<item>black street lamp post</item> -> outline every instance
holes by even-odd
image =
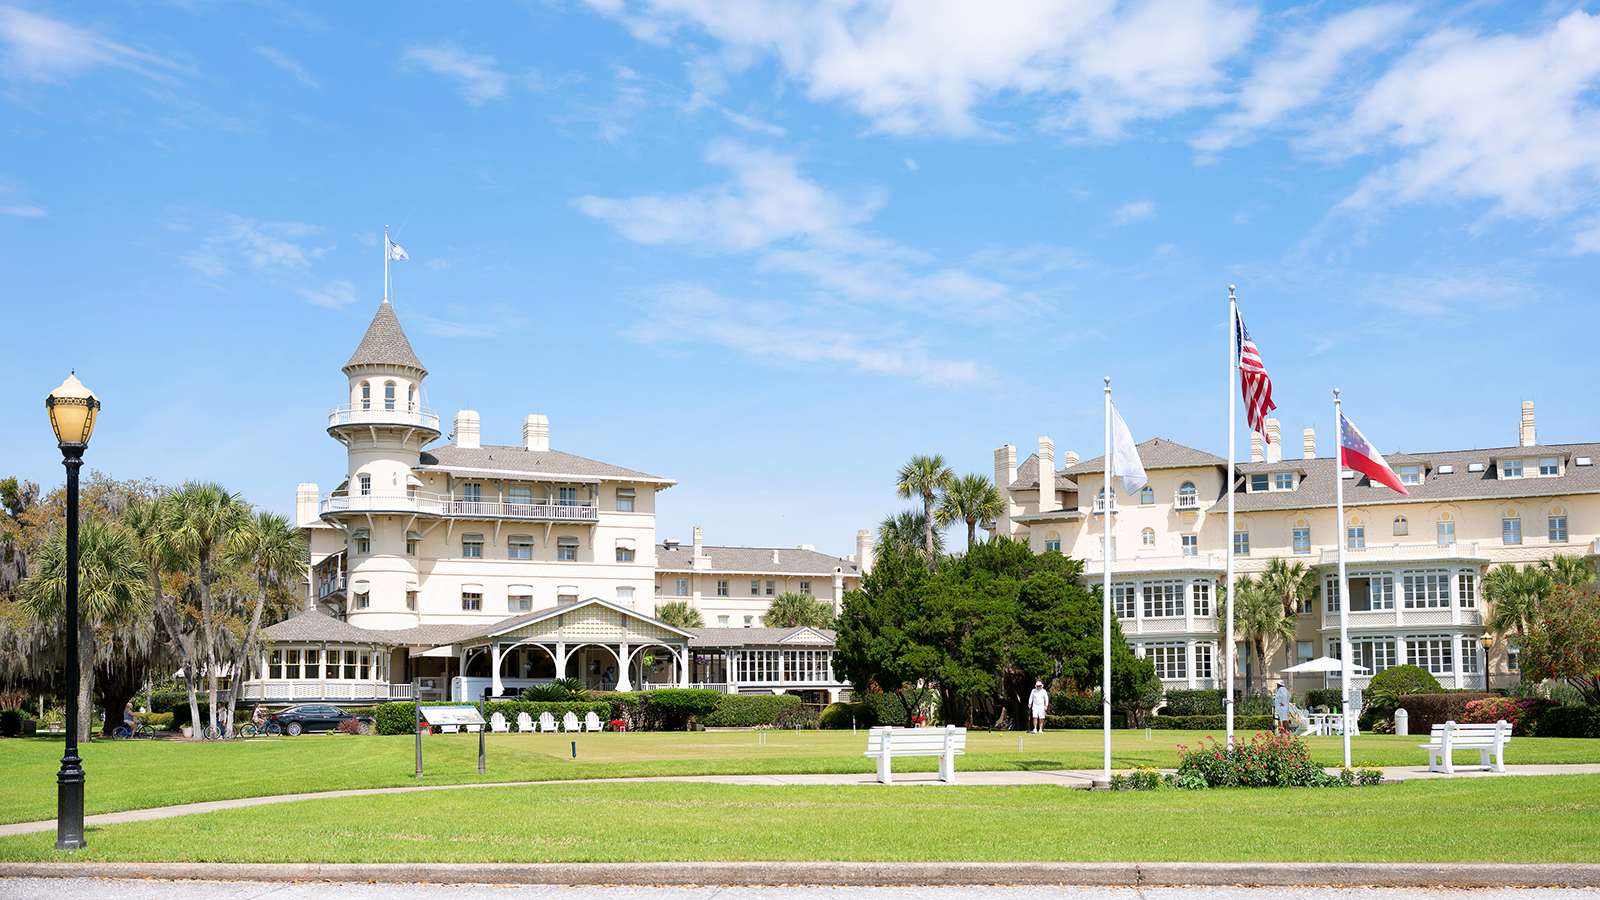
[[[1492,635],[1486,632],[1479,639],[1480,644],[1483,649],[1483,671],[1484,691],[1489,692],[1489,652],[1493,644],[1494,639]]]
[[[47,397],[46,404],[66,470],[66,572],[65,621],[67,660],[66,745],[58,776],[58,825],[57,850],[77,850],[86,847],[84,836],[84,773],[78,751],[80,669],[79,664],[79,608],[78,516],[79,476],[83,454],[92,433],[100,404],[97,398],[71,374],[68,379]]]

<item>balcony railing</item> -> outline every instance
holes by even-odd
[[[1453,605],[1446,607],[1401,608],[1373,610],[1349,610],[1348,623],[1351,628],[1422,626],[1482,626],[1482,618],[1479,609]],[[1323,614],[1323,628],[1333,629],[1340,627],[1340,612],[1332,611]]]
[[[369,681],[317,680],[251,680],[243,683],[240,700],[249,701],[288,701],[409,699],[411,695],[411,685]]]
[[[1363,548],[1345,549],[1346,565],[1361,565],[1377,561],[1402,562],[1455,559],[1486,559],[1479,551],[1479,542],[1440,544],[1434,542],[1418,542],[1414,543],[1371,544]],[[1320,550],[1320,565],[1338,564],[1338,547]]]
[[[335,407],[330,411],[328,428],[350,425],[396,425],[424,428],[439,431],[439,417],[433,409],[414,404],[403,404],[396,402],[391,406],[385,401],[374,401],[369,404],[347,404]]]
[[[323,495],[319,504],[319,515],[343,512],[413,512],[442,516],[468,518],[498,518],[522,520],[596,522],[598,518],[598,506],[546,501],[522,503],[464,500],[452,496],[414,491],[373,491],[366,494],[342,492],[331,492]]]
[[[347,577],[341,576],[336,578],[320,580],[318,584],[318,599],[324,599],[334,594],[345,591],[347,587]]]
[[[1174,496],[1174,508],[1181,511],[1190,510],[1199,510],[1201,506],[1200,498],[1197,493],[1176,493]]]
[[[1096,514],[1105,514],[1107,502],[1105,498],[1096,498],[1093,503],[1093,512]],[[1110,505],[1111,512],[1114,514],[1121,512],[1118,504],[1113,500]]]

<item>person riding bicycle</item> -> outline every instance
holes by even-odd
[[[266,718],[259,703],[254,705],[251,716],[251,722],[255,727],[259,729],[265,724]]]
[[[137,714],[135,713],[131,701],[126,706],[123,715],[123,723],[130,733],[137,729],[139,721]]]

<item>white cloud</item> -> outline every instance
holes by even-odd
[[[451,267],[451,261],[441,258],[431,258],[424,264],[432,271],[438,271]]]
[[[1487,199],[1495,202],[1495,214],[1546,217],[1564,215],[1593,199],[1600,176],[1600,115],[1595,106],[1595,90],[1600,87],[1600,17],[1575,11],[1539,33],[1480,35],[1456,29],[1441,31],[1423,39],[1363,94],[1349,121],[1333,126],[1320,135],[1321,145],[1339,154],[1397,152],[1401,158],[1365,179],[1344,204],[1356,208],[1424,200]]]
[[[489,100],[506,96],[509,76],[496,68],[498,62],[493,56],[471,54],[459,47],[446,43],[434,45],[413,46],[404,51],[403,58],[407,63],[421,66],[435,73],[455,79],[460,83],[463,94],[469,103],[475,106]]]
[[[7,215],[23,217],[44,217],[48,215],[47,211],[40,207],[33,205],[14,205],[0,207],[0,215]]]
[[[1115,216],[1115,220],[1118,225],[1125,225],[1134,222],[1155,217],[1155,204],[1150,201],[1137,201],[1128,203],[1119,208]]]
[[[908,157],[904,159],[904,164],[911,172],[919,171],[920,167],[914,159]]]
[[[305,246],[295,240],[318,234],[320,229],[302,222],[258,222],[230,215],[225,226],[213,239],[212,243],[230,248],[241,255],[253,266],[259,268],[288,268],[303,269],[309,266],[311,260],[322,256],[333,247]]]
[[[1412,20],[1413,10],[1398,6],[1376,6],[1357,9],[1330,19],[1315,30],[1296,31],[1282,38],[1275,50],[1256,66],[1237,94],[1237,110],[1222,116],[1192,143],[1200,150],[1213,152],[1248,141],[1259,131],[1280,123],[1284,118],[1319,101],[1357,54],[1381,49],[1394,41]]]
[[[639,305],[644,318],[626,333],[640,343],[712,343],[758,359],[786,364],[827,365],[842,364],[864,373],[906,377],[931,384],[962,385],[988,380],[986,369],[972,361],[941,358],[930,353],[923,341],[882,335],[864,335],[808,320],[804,311],[784,303],[737,301],[719,295],[699,285],[677,284],[659,287]]]
[[[875,129],[896,134],[928,132],[967,135],[992,131],[976,110],[980,104],[1002,94],[1041,96],[1062,105],[1047,117],[1061,126],[1110,137],[1135,118],[1163,116],[1213,101],[1223,77],[1220,64],[1246,43],[1257,14],[1228,0],[1019,0],[998,6],[954,0],[748,0],[738,3],[698,0],[588,0],[593,9],[624,21],[640,39],[660,41],[682,28],[694,28],[723,43],[718,51],[702,53],[692,65],[709,90],[726,81],[722,74],[747,69],[765,56],[775,57],[790,76],[804,83],[812,100],[844,102],[872,121]]]
[[[313,304],[335,309],[341,308],[354,303],[357,299],[355,288],[351,282],[340,280],[320,287],[303,288],[300,292],[303,297]]]
[[[319,84],[295,61],[276,49],[268,47],[256,47],[257,52],[266,59],[290,74],[303,85],[315,89],[320,89]]]
[[[0,58],[0,70],[12,79],[41,82],[58,82],[102,65],[134,71],[154,77],[163,77],[156,69],[176,70],[176,65],[159,57],[109,40],[96,33],[57,19],[11,6],[0,6],[0,40],[6,47]]]

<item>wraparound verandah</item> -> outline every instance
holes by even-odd
[[[558,676],[579,679],[587,689],[627,691],[690,686],[689,656],[686,642],[652,641],[647,642],[580,640],[571,642],[536,638],[454,646],[462,675],[452,680],[451,699],[469,701],[480,699],[486,689],[494,696],[514,694],[526,687],[548,683]]]

